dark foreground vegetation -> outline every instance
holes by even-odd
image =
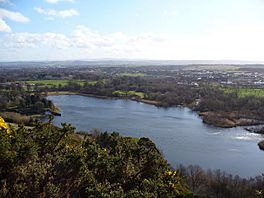
[[[153,142],[146,138],[137,139],[128,137],[121,137],[118,133],[106,134],[108,133],[81,136],[74,133],[74,129],[71,126],[64,124],[62,129],[48,123],[43,125],[39,123],[33,129],[27,129],[23,127],[9,130],[0,129],[0,197],[95,197],[193,197],[192,193],[187,187],[178,173],[170,168]]]
[[[0,197],[97,197],[199,197],[218,198],[222,197],[235,198],[246,198],[263,197],[264,180],[264,176],[260,176],[248,179],[243,179],[238,176],[233,176],[225,173],[219,170],[213,171],[209,170],[205,171],[198,166],[188,166],[190,167],[179,166],[177,170],[173,170],[168,164],[153,142],[147,138],[139,138],[123,137],[115,132],[111,134],[105,133],[94,132],[90,135],[85,133],[79,134],[74,133],[74,129],[70,125],[64,124],[61,129],[49,123],[38,123],[31,129],[20,127],[16,129],[8,129],[3,123],[0,127]]]

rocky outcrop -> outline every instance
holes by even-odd
[[[245,128],[246,130],[253,133],[264,134],[264,126],[262,125],[263,126],[252,127],[248,128],[250,127]]]
[[[259,149],[264,150],[264,140],[258,143]]]
[[[233,112],[229,113],[225,112],[202,112],[198,114],[202,117],[204,123],[212,125],[219,127],[225,128],[229,128],[239,126],[250,126],[262,124],[264,123],[264,121],[260,120],[242,117],[240,117]]]
[[[228,128],[236,126],[234,121],[233,123],[233,121],[223,117],[220,115],[216,114],[212,112],[205,112],[198,114],[203,117],[203,122],[207,124],[212,125],[219,127]]]
[[[55,105],[52,105],[54,106],[50,109],[50,113],[55,116],[61,116],[61,113],[59,107]]]

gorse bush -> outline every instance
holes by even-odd
[[[178,172],[171,170],[154,143],[147,138],[142,138],[138,139],[126,137],[122,137],[117,133],[110,134],[106,133],[100,134],[96,136],[88,135],[78,135],[74,133],[74,128],[69,125],[65,124],[60,128],[48,123],[39,123],[32,128],[20,127],[16,129],[10,129],[9,134],[4,132],[5,128],[1,128],[0,139],[0,197],[111,197],[190,197],[194,196],[184,183]]]

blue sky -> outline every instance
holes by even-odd
[[[221,60],[225,59],[234,60],[264,61],[264,53],[263,47],[264,43],[264,0],[258,0],[33,0],[0,0],[0,61],[33,60],[57,60],[80,59],[110,58],[149,59],[192,60],[203,59]]]

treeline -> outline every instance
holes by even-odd
[[[184,180],[189,187],[198,197],[205,198],[255,198],[264,196],[264,175],[257,176],[253,178],[249,178],[247,179],[232,175],[220,170],[210,170],[210,169],[206,171],[197,165],[191,165],[187,167],[180,165],[178,168],[179,174]]]
[[[205,89],[201,89],[200,94],[201,100],[199,104],[200,105],[197,105],[195,109],[199,111],[207,111],[218,112],[235,113],[234,117],[246,117],[254,119],[259,119],[264,120],[264,97],[260,97],[248,96],[242,97],[237,94],[237,92],[229,93],[223,92],[225,91],[218,87],[209,86]]]
[[[119,76],[114,77],[110,77],[106,79],[102,79],[93,84],[87,82],[82,85],[76,82],[71,81],[65,86],[59,86],[50,88],[46,88],[47,91],[69,91],[78,92],[86,94],[91,94],[100,96],[117,97],[114,91],[123,91],[130,92],[128,91],[140,92],[144,94],[144,99],[159,101],[161,106],[184,105],[191,105],[199,96],[199,89],[196,85],[181,84],[177,82],[174,78],[161,78],[141,77]],[[127,97],[136,97],[136,95],[132,96]]]

